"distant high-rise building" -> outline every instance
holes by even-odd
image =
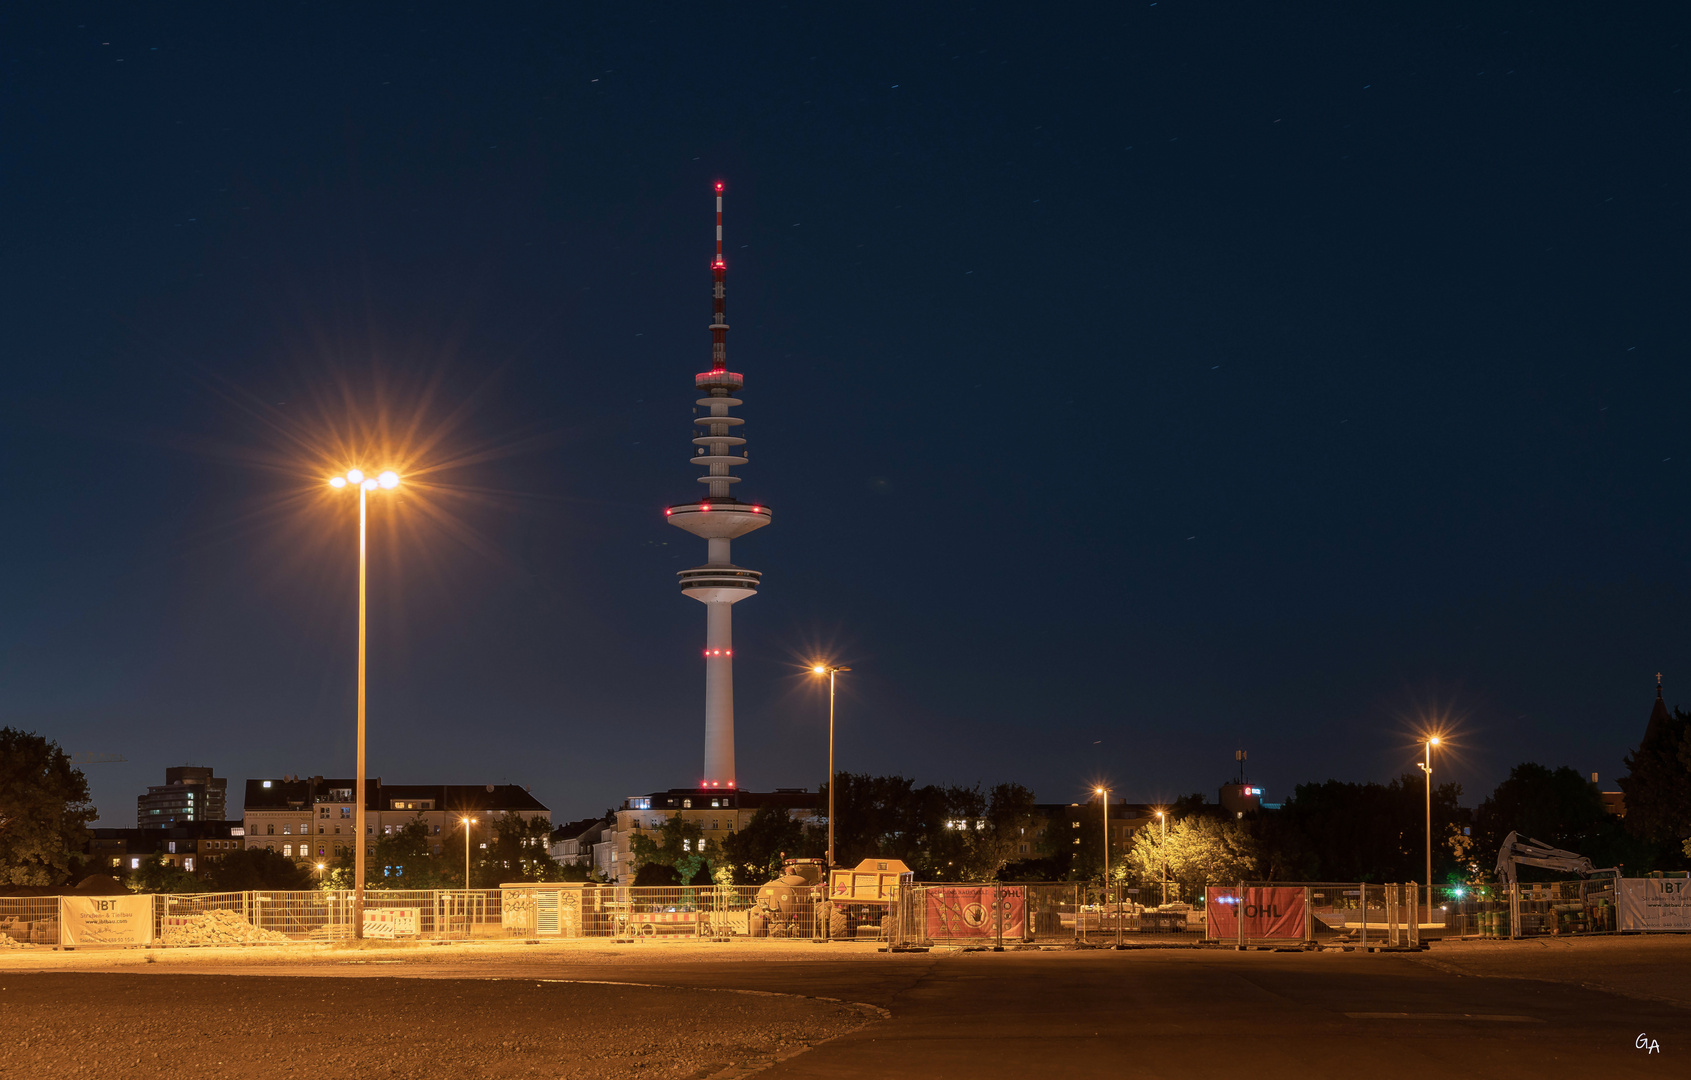
[[[138,797],[138,827],[145,829],[163,829],[189,822],[224,821],[226,811],[226,779],[214,777],[212,768],[187,765],[167,768],[165,785],[149,786],[147,794]]]

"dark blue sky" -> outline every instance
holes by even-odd
[[[1460,718],[1458,756],[1441,764],[1474,801],[1522,759],[1614,775],[1642,730],[1657,669],[1687,685],[1686,398],[1688,107],[1685,14],[1669,5],[1303,6],[1166,2],[1067,8],[1026,5],[297,5],[190,12],[173,5],[37,6],[0,15],[0,367],[0,721],[129,762],[88,768],[105,824],[131,824],[134,796],[175,762],[209,763],[229,778],[352,770],[353,516],[319,484],[346,446],[402,443],[421,480],[373,516],[370,769],[392,782],[523,782],[564,817],[697,778],[702,748],[702,610],[673,584],[703,545],[663,523],[662,506],[692,498],[690,376],[707,365],[712,180],[726,180],[731,366],[747,375],[745,496],[774,506],[776,524],[735,546],[766,586],[735,613],[740,777],[745,787],[815,786],[825,772],[824,702],[796,665],[820,649],[856,669],[841,686],[841,766],[952,782],[1018,780],[1056,801],[1105,776],[1133,800],[1215,790],[1242,745],[1271,800],[1307,779],[1386,779],[1412,768],[1415,717],[1442,710]]]

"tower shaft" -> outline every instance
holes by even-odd
[[[704,778],[707,783],[718,783],[733,788],[736,782],[733,704],[732,643],[732,601],[706,603],[707,619],[706,678],[705,701],[706,708]]]

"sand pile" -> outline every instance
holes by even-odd
[[[168,916],[163,929],[162,943],[168,945],[224,945],[288,943],[291,939],[284,934],[255,927],[235,911],[220,909],[184,917]]]

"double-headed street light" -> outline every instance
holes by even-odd
[[[820,675],[827,674],[829,683],[829,723],[828,788],[828,827],[825,866],[826,872],[831,873],[834,865],[835,825],[835,769],[834,746],[835,718],[835,681],[838,673],[850,671],[850,667],[829,665],[818,663],[811,668],[813,674]]]
[[[1417,764],[1426,773],[1426,881],[1427,917],[1430,921],[1433,903],[1431,814],[1432,751],[1440,745],[1440,736],[1434,735],[1427,738],[1425,760]]]
[[[470,888],[470,875],[471,839],[470,826],[477,824],[478,819],[466,817],[460,819],[460,823],[464,826],[465,838],[465,889],[467,894]]]
[[[357,731],[355,798],[355,875],[353,908],[351,919],[354,938],[363,938],[364,889],[366,865],[366,656],[367,528],[367,496],[370,491],[396,489],[401,479],[392,469],[369,477],[360,469],[352,468],[343,476],[330,477],[329,484],[334,489],[356,488],[359,496],[358,589]]]

